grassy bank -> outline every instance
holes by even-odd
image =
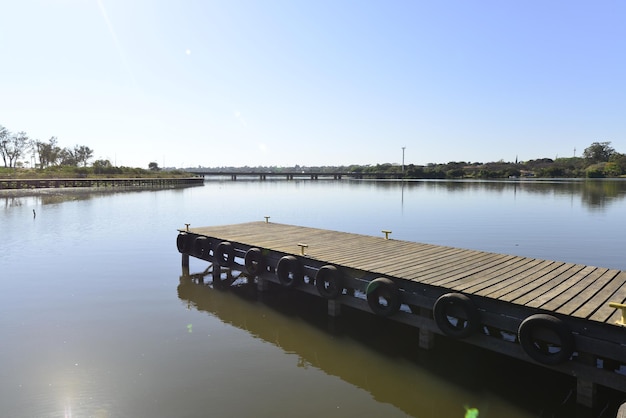
[[[6,168],[0,167],[0,179],[54,179],[77,178],[180,178],[193,176],[190,173],[179,170],[148,170],[139,168],[121,167],[85,167],[63,166],[56,166],[43,169],[11,168]]]

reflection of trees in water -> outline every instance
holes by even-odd
[[[545,182],[541,181],[520,183],[521,190],[527,193],[535,194],[550,195],[565,197],[580,198],[583,205],[588,208],[594,210],[605,208],[608,204],[623,199],[626,195],[626,181],[620,180],[584,180],[580,181],[555,181]]]
[[[442,190],[448,192],[484,191],[501,193],[509,191],[514,192],[522,191],[525,193],[538,195],[580,198],[584,206],[594,210],[606,208],[609,204],[622,199],[626,196],[626,180],[622,179],[600,180],[552,180],[521,180],[499,181],[463,180],[429,180],[407,181],[373,181],[366,183],[378,189],[401,189],[405,192],[422,188],[432,191]]]
[[[623,199],[626,194],[626,182],[622,181],[591,181],[586,183],[586,187],[583,189],[582,200],[585,205],[593,209],[604,208],[611,203]]]
[[[29,204],[37,206],[44,205],[56,204],[71,201],[88,200],[94,197],[94,194],[89,193],[75,194],[77,193],[65,194],[60,193],[58,194],[43,194],[35,196],[16,196],[4,197],[3,199],[5,203],[4,208],[23,206]]]
[[[21,198],[15,197],[5,197],[3,198],[2,199],[3,204],[2,206],[6,209],[14,207],[18,207],[23,206],[23,201]]]
[[[174,188],[160,188],[148,189],[144,188],[126,189],[119,189],[107,188],[103,189],[89,188],[76,188],[44,190],[39,190],[30,195],[28,190],[24,192],[20,191],[10,193],[0,197],[4,202],[5,208],[25,205],[30,200],[29,204],[38,205],[44,205],[57,204],[65,202],[89,200],[97,197],[130,193],[169,191],[172,192],[181,192],[187,187],[178,187]]]

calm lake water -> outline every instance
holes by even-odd
[[[327,318],[325,304],[316,298],[275,289],[261,296],[245,285],[222,292],[181,278],[181,257],[175,246],[177,228],[258,221],[267,215],[275,222],[381,236],[381,229],[393,230],[391,238],[616,268],[626,270],[625,245],[626,181],[397,182],[383,181],[342,181],[207,181],[204,186],[178,190],[9,197],[0,196],[0,417],[403,417],[464,417],[468,408],[478,408],[479,417],[610,417],[623,395],[602,391],[602,404],[592,411],[574,405],[575,381],[536,367],[441,338],[432,352],[419,350],[414,330],[347,309],[340,319]],[[202,272],[208,263],[191,258],[191,272]]]

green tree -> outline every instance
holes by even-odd
[[[82,145],[75,145],[73,152],[77,163],[82,164],[86,168],[88,160],[93,157],[93,150],[86,146]]]
[[[617,177],[621,174],[621,170],[617,163],[615,162],[607,162],[604,167],[604,172],[606,176],[613,177]]]
[[[615,163],[619,170],[619,174],[617,175],[621,175],[626,174],[626,154],[616,153],[611,156],[610,161],[610,162]]]
[[[57,138],[53,136],[49,139],[48,143],[37,140],[33,142],[33,146],[38,156],[39,160],[39,167],[43,169],[55,164],[59,158],[61,152],[61,148],[57,144]]]
[[[4,149],[8,147],[8,144],[10,133],[4,126],[0,125],[0,156],[1,154],[4,162],[4,166],[6,167],[8,166],[7,161],[7,157],[4,151]]]
[[[94,173],[96,174],[100,174],[109,173],[112,171],[113,167],[110,161],[108,160],[95,160],[93,164]]]
[[[67,166],[77,166],[78,162],[76,155],[75,156],[74,151],[67,148],[64,148],[60,151],[59,156],[59,161],[60,165]]]
[[[2,156],[5,167],[11,168],[12,167],[16,167],[16,164],[19,158],[22,157],[27,150],[30,142],[26,133],[22,131],[12,135],[6,128],[0,126],[0,154]]]
[[[604,178],[605,174],[604,169],[605,163],[598,163],[590,166],[586,168],[586,176],[589,178]]]
[[[608,162],[611,156],[615,154],[615,149],[610,146],[611,142],[595,142],[585,149],[582,156],[592,164],[603,162]]]
[[[160,169],[158,165],[158,163],[154,162],[150,162],[148,166],[150,171],[160,171]]]

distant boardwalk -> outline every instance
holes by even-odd
[[[214,286],[224,286],[240,278],[256,281],[258,289],[266,291],[270,282],[327,299],[329,315],[339,315],[342,304],[413,326],[418,328],[421,348],[434,348],[435,334],[461,340],[502,354],[546,367],[577,378],[577,402],[590,406],[595,402],[597,384],[626,392],[626,329],[615,323],[623,320],[620,308],[626,299],[626,272],[597,267],[432,245],[267,222],[254,222],[234,225],[181,229],[177,241],[178,250],[183,254],[183,267],[188,269],[189,256],[209,261]],[[533,376],[522,376],[531,382]]]
[[[203,171],[198,169],[188,171],[191,173],[209,178],[229,178],[233,181],[239,179],[252,179],[265,180],[273,178],[291,180],[298,179],[309,179],[313,180],[324,179],[328,179],[341,180],[342,178],[365,179],[402,179],[404,174],[395,172],[319,172],[291,171],[263,172],[250,170],[226,171]]]
[[[187,177],[185,178],[77,178],[55,179],[0,179],[0,190],[15,189],[57,188],[92,187],[119,187],[123,188],[134,187],[168,187],[192,185],[202,185],[204,180],[202,177]]]

